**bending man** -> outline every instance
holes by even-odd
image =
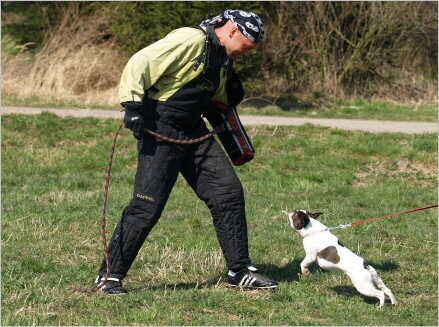
[[[128,62],[122,74],[119,93],[120,102],[125,109],[124,126],[130,129],[138,140],[138,165],[135,177],[133,197],[125,209],[109,243],[108,250],[110,266],[108,278],[101,289],[110,294],[122,294],[127,292],[122,283],[146,238],[160,217],[180,172],[195,193],[210,209],[215,229],[228,269],[228,280],[231,285],[252,288],[275,288],[277,283],[259,274],[249,258],[247,229],[243,188],[225,152],[213,137],[196,144],[178,144],[166,141],[144,132],[145,128],[166,137],[184,142],[207,134],[208,130],[202,116],[221,109],[212,103],[219,102],[230,108],[236,106],[243,98],[242,86],[233,69],[233,60],[251,53],[263,39],[264,32],[262,20],[254,13],[238,10],[225,10],[215,17],[204,21],[194,27],[187,27],[174,30],[164,38],[137,52]],[[97,286],[105,280],[107,269],[104,258],[95,282]]]

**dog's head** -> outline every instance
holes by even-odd
[[[310,218],[317,219],[317,217],[324,213],[320,212],[314,213],[311,213],[305,210],[295,210],[295,211],[288,213],[288,221],[291,226],[292,227],[296,230],[299,231],[306,227],[309,223],[310,222]]]

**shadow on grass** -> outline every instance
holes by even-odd
[[[281,282],[287,282],[298,281],[298,276],[301,272],[300,264],[303,259],[295,259],[283,267],[271,265],[263,265],[265,264],[258,265],[259,270],[263,273],[267,274],[269,277]],[[391,271],[399,269],[399,265],[391,261],[379,262],[381,263],[368,261],[366,262],[373,267],[378,271]],[[316,273],[328,273],[329,271],[320,268],[317,263],[313,263],[309,268],[311,274]]]
[[[187,283],[181,282],[183,283],[169,284],[158,284],[146,286],[143,286],[132,288],[127,287],[128,291],[131,293],[149,291],[162,291],[169,290],[167,291],[180,290],[189,290],[193,289],[212,288],[219,284],[224,277],[214,277],[204,282],[200,283],[193,282]]]
[[[379,271],[391,271],[399,269],[399,265],[391,261],[380,262],[380,263],[367,260],[367,263],[376,269],[378,272],[379,274]]]
[[[257,267],[260,273],[278,282],[285,283],[295,282],[299,281],[300,267],[301,259],[296,259],[282,267],[269,264],[257,264]],[[213,288],[219,286],[228,286],[226,274],[222,275],[218,275],[200,283],[193,282],[189,283],[166,284],[162,284],[145,287],[140,287],[128,290],[131,292],[136,292],[148,290],[184,290],[208,288]],[[341,295],[350,296],[355,296],[362,295],[352,286],[341,286],[334,286],[332,289]],[[399,269],[398,265],[390,261],[380,263],[369,262],[377,271],[389,271]],[[328,273],[328,271],[322,269],[316,264],[314,264],[309,267],[311,274],[316,273]],[[366,302],[371,303],[376,303],[375,299],[368,298],[363,296]]]
[[[258,264],[257,267],[259,269],[260,273],[265,275],[270,278],[279,282],[294,282],[300,280],[298,275],[300,272],[300,264],[301,260],[296,259],[281,267],[269,264],[268,265],[264,264]]]
[[[214,288],[218,286],[223,287],[228,287],[227,278],[226,274],[215,276],[205,281],[198,283],[194,282],[188,283],[166,284],[160,284],[144,287],[130,288],[128,292],[141,292],[147,290],[153,291],[158,290],[162,291],[167,290],[184,290],[208,288]],[[294,260],[284,267],[280,267],[269,264],[254,264],[258,267],[258,272],[278,282],[291,282],[299,280],[298,272],[300,271],[300,260]]]
[[[314,109],[314,101],[310,100],[300,101],[299,99],[292,97],[282,97],[277,99],[271,98],[252,98],[244,100],[242,103],[243,104],[259,109],[270,105],[279,107],[283,111],[290,111],[294,110],[303,111],[309,111]]]

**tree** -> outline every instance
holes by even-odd
[[[148,45],[162,38],[170,32],[175,29],[186,26],[192,26],[201,21],[217,14],[223,9],[239,7],[241,9],[251,10],[255,5],[251,3],[239,2],[214,1],[210,2],[188,1],[167,1],[163,2],[149,1],[142,1],[138,2],[113,2],[109,12],[111,24],[111,29],[117,36],[125,51],[133,54]]]

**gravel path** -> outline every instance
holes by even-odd
[[[411,134],[434,133],[438,133],[438,123],[434,122],[430,123],[426,122],[402,122],[352,119],[332,119],[310,118],[299,118],[271,116],[258,116],[240,115],[241,123],[246,126],[262,125],[271,126],[296,126],[308,123],[322,126],[347,130],[357,130],[376,133],[385,132]],[[123,119],[123,112],[116,110],[69,109],[41,108],[9,107],[1,107],[1,114],[38,114],[44,111],[52,112],[59,116],[64,117],[70,116],[75,117],[90,117]]]

